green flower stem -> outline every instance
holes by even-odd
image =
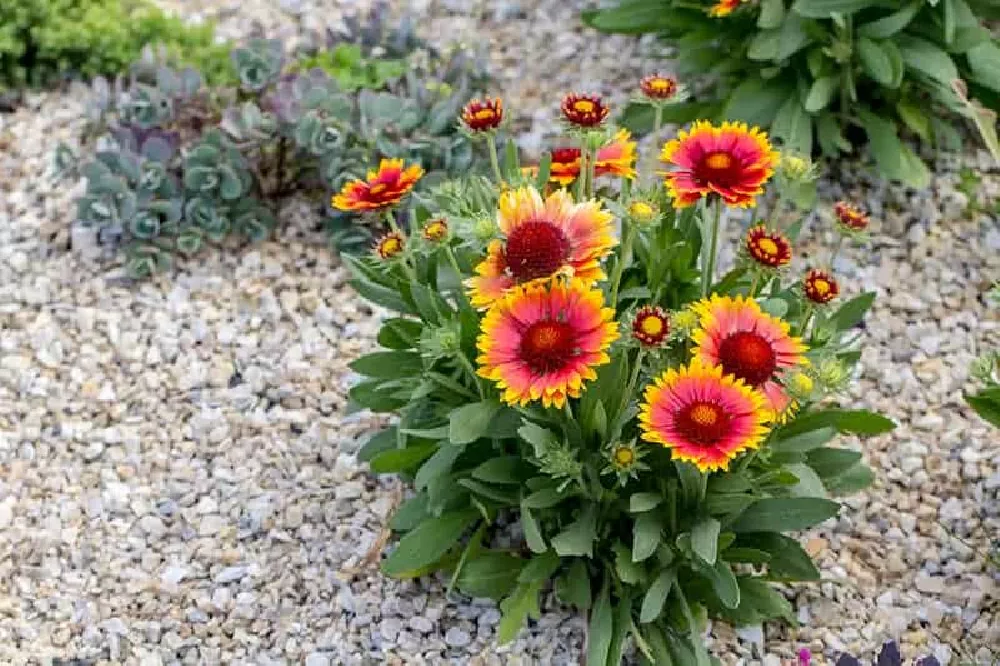
[[[759,285],[761,274],[759,271],[755,271],[753,280],[750,288],[749,295],[752,299],[756,295],[757,289]]]
[[[703,209],[702,227],[703,231],[702,246],[702,296],[707,298],[713,280],[718,249],[718,239],[723,205],[721,199],[716,199],[709,232],[709,237],[706,239],[704,234],[707,210]]]
[[[617,312],[618,302],[618,296],[624,269],[626,264],[631,262],[632,250],[636,231],[638,226],[637,223],[630,223],[623,218],[622,223],[625,227],[624,236],[618,261],[615,268],[615,273],[613,278],[610,304]]]
[[[586,191],[586,160],[588,152],[588,146],[585,134],[581,134],[580,139],[580,171],[577,177],[576,184],[576,199],[578,202],[583,201]]]
[[[645,349],[640,347],[637,352],[636,358],[627,389],[623,395],[619,410],[619,420],[623,417],[629,402],[637,389],[638,381],[640,376],[645,353]]]
[[[461,364],[472,380],[476,388],[481,400],[485,399],[485,393],[481,384],[480,379],[470,361],[463,352],[457,354]]]
[[[500,168],[496,138],[494,132],[487,133],[487,141],[491,166],[495,178],[498,185],[504,182],[503,175]]]
[[[386,209],[386,218],[392,231],[406,238],[403,252],[400,261],[407,279],[414,283],[418,282],[416,272],[414,267],[410,262],[410,256],[409,239],[402,232],[396,221],[391,208]]]
[[[807,302],[799,329],[796,334],[800,337],[804,336],[815,311],[815,307],[811,302]]]
[[[662,102],[657,102],[654,106],[655,111],[654,114],[654,126],[653,135],[654,139],[658,137],[662,126],[662,120],[663,106]]]
[[[452,268],[455,272],[458,279],[457,294],[461,305],[470,306],[468,298],[463,285],[463,274],[458,263],[452,247],[446,243],[444,246],[446,256]]]
[[[594,193],[594,183],[596,175],[596,149],[592,151],[587,150],[584,154],[586,158],[585,162],[581,164],[581,168],[585,168],[586,181],[585,195],[588,200],[592,198]]]

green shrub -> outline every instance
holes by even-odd
[[[901,130],[936,146],[957,147],[961,140],[954,119],[963,116],[975,122],[991,149],[997,154],[995,116],[982,107],[1000,108],[1000,47],[982,22],[1000,17],[1000,5],[994,0],[961,0],[882,2],[875,0],[766,0],[738,3],[730,15],[715,17],[709,13],[715,3],[705,1],[702,8],[686,0],[619,0],[614,7],[584,13],[584,22],[604,32],[657,33],[672,48],[679,74],[690,79],[697,96],[691,101],[671,107],[669,121],[684,122],[698,117],[740,119],[767,127],[788,146],[805,153],[817,146],[830,157],[849,150],[865,140],[883,175],[918,187],[927,184],[930,173],[915,152],[898,137]],[[633,107],[624,121],[634,126],[650,125],[648,108]]]
[[[45,85],[66,76],[76,76],[89,79],[99,75],[114,75],[126,70],[147,44],[162,44],[176,63],[194,66],[212,83],[224,82],[231,74],[227,63],[230,46],[216,43],[212,25],[190,26],[179,19],[168,16],[146,0],[4,0],[0,5],[0,90]]]
[[[305,56],[299,59],[297,68],[304,71],[315,68],[321,69],[334,78],[343,90],[352,91],[363,88],[374,89],[384,88],[389,82],[402,76],[406,70],[406,62],[402,59],[391,59],[369,58],[363,56],[361,45],[341,43],[332,49]]]

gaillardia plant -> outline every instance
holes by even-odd
[[[351,366],[363,378],[350,391],[356,406],[394,415],[391,425],[371,438],[359,453],[375,473],[397,473],[412,482],[412,493],[391,519],[391,528],[403,535],[381,565],[388,575],[411,578],[446,571],[451,589],[500,601],[499,641],[510,641],[529,617],[538,617],[540,596],[552,583],[559,599],[588,614],[587,664],[618,665],[628,644],[646,664],[711,664],[702,636],[708,617],[740,625],[795,616],[789,600],[771,583],[819,580],[820,573],[792,533],[811,528],[837,515],[842,507],[831,497],[861,489],[873,479],[858,450],[828,446],[838,434],[874,435],[890,431],[893,422],[866,411],[840,408],[836,401],[860,356],[857,328],[874,295],[864,294],[840,304],[831,266],[791,274],[797,231],[774,224],[752,228],[731,271],[715,274],[724,214],[747,216],[768,183],[778,157],[763,132],[740,124],[699,123],[663,148],[663,173],[637,174],[635,144],[591,113],[608,108],[599,97],[569,96],[560,107],[580,148],[557,166],[555,150],[534,167],[522,167],[511,142],[495,153],[495,174],[444,183],[427,194],[395,198],[382,211],[393,230],[366,258],[348,258],[359,294],[396,313],[385,320],[377,338],[383,349],[357,359]],[[462,123],[488,119],[481,101],[465,109]],[[611,165],[602,181],[594,178],[608,146],[603,158]]]

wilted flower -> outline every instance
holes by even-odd
[[[438,218],[427,221],[422,228],[422,234],[425,239],[430,242],[435,243],[441,242],[447,238],[449,233],[449,228],[446,220],[442,218]]]
[[[830,302],[838,296],[839,292],[839,286],[837,282],[830,273],[822,270],[812,269],[806,274],[803,285],[803,289],[806,296],[810,301],[819,304],[824,304]]]
[[[868,215],[860,209],[844,201],[835,203],[834,210],[838,222],[842,229],[848,232],[860,232],[865,230],[869,225],[870,221]]]
[[[610,110],[604,103],[600,96],[571,93],[564,98],[561,105],[561,109],[564,117],[571,124],[585,128],[592,128],[601,125],[609,114]]]
[[[675,208],[683,208],[693,205],[703,197],[716,194],[729,206],[750,207],[755,205],[756,196],[763,192],[763,184],[772,176],[779,154],[773,151],[766,134],[756,127],[751,129],[744,123],[725,122],[717,128],[708,121],[696,121],[689,131],[681,130],[676,139],[666,142],[660,159],[675,168],[665,173],[667,187]]]
[[[639,84],[643,94],[648,98],[654,100],[664,100],[669,99],[675,96],[678,90],[678,83],[674,78],[658,74],[655,74],[644,77]]]
[[[644,306],[638,310],[633,320],[632,327],[632,334],[635,339],[648,346],[659,346],[669,334],[670,324],[668,317],[661,308],[654,306]]]
[[[503,107],[501,98],[484,98],[483,100],[475,99],[471,100],[462,110],[461,119],[465,128],[471,132],[483,132],[495,130],[500,126],[503,120]]]
[[[415,164],[405,168],[403,159],[383,159],[378,169],[369,171],[365,180],[355,180],[345,184],[340,193],[334,196],[332,202],[337,209],[347,211],[360,211],[377,210],[394,205],[411,190],[424,173],[423,168]]]
[[[405,248],[405,241],[403,236],[397,232],[391,232],[382,236],[377,242],[375,246],[375,252],[382,260],[389,260],[401,254]]]
[[[791,245],[787,238],[781,233],[769,230],[761,224],[750,229],[747,235],[745,246],[747,252],[752,259],[762,266],[769,268],[779,268],[788,264],[791,259]]]

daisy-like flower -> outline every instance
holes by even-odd
[[[640,81],[640,87],[643,95],[652,100],[666,100],[675,96],[678,90],[678,83],[674,78],[658,74],[653,74],[645,77]]]
[[[719,0],[713,7],[708,10],[709,15],[715,17],[723,17],[732,13],[744,0]]]
[[[604,307],[603,294],[580,279],[555,279],[550,281],[536,281],[510,290],[485,313],[477,343],[479,375],[497,383],[505,403],[522,406],[533,400],[541,400],[544,406],[561,408],[567,399],[580,397],[585,382],[596,378],[595,367],[610,362],[607,349],[618,336],[613,309]]]
[[[642,440],[669,447],[673,458],[692,463],[703,472],[728,469],[729,463],[741,452],[759,447],[768,431],[769,412],[763,395],[717,365],[706,365],[696,358],[686,367],[668,369],[646,388],[639,415]]]
[[[374,250],[378,257],[384,260],[390,260],[400,255],[405,250],[405,241],[403,236],[397,232],[390,232],[379,238],[375,246]]]
[[[670,330],[670,323],[666,314],[661,308],[654,306],[644,306],[637,311],[632,324],[632,334],[635,339],[647,346],[658,346],[666,339]]]
[[[787,238],[780,233],[768,230],[764,225],[760,224],[751,228],[747,234],[745,246],[749,256],[760,265],[769,268],[779,268],[788,264],[791,259],[791,245]]]
[[[422,228],[422,234],[425,240],[434,243],[440,242],[447,238],[449,232],[449,228],[446,220],[442,218],[429,220]]]
[[[483,100],[475,99],[466,104],[462,111],[461,120],[466,129],[474,133],[490,131],[498,128],[503,120],[503,107],[501,98],[484,98]]]
[[[868,215],[860,209],[844,201],[838,201],[833,208],[838,222],[845,231],[854,233],[864,231],[868,226],[870,221]]]
[[[694,356],[704,364],[720,366],[727,375],[733,375],[753,388],[760,389],[767,399],[767,405],[776,418],[785,417],[795,405],[777,380],[780,373],[794,370],[807,363],[804,353],[807,349],[800,338],[791,336],[786,322],[763,312],[755,300],[717,295],[693,305],[699,317],[699,328],[691,335],[695,345]]]
[[[650,469],[642,460],[644,452],[638,448],[634,440],[629,442],[619,442],[607,448],[605,454],[608,463],[602,470],[602,474],[616,474],[620,485],[625,485],[629,479],[638,478],[638,472]]]
[[[757,195],[763,193],[763,185],[773,174],[778,161],[778,153],[772,149],[766,134],[756,127],[751,129],[744,123],[724,122],[719,128],[706,121],[696,121],[689,131],[679,131],[677,138],[666,143],[661,154],[661,160],[674,168],[665,173],[666,184],[675,208],[689,207],[705,196],[716,194],[729,206],[742,207],[754,207]]]
[[[475,269],[477,275],[466,282],[473,307],[484,308],[499,298],[511,287],[564,272],[589,283],[605,278],[599,262],[611,252],[616,243],[613,232],[613,216],[596,201],[575,203],[567,192],[561,190],[551,193],[545,200],[532,186],[505,191],[500,197],[497,223],[506,240],[492,240],[487,249],[487,256]]]
[[[344,185],[341,191],[333,197],[332,203],[335,208],[345,211],[366,211],[383,209],[399,202],[414,186],[424,173],[422,167],[415,164],[405,168],[403,159],[382,159],[378,170],[370,170],[367,174],[366,180],[355,180]]]
[[[610,110],[604,103],[600,96],[571,93],[564,98],[560,107],[565,120],[574,125],[585,128],[592,128],[601,125],[609,114]]]
[[[595,164],[595,176],[616,175],[630,179],[635,178],[636,142],[632,141],[629,131],[623,129],[618,131],[611,141],[597,150]],[[581,149],[572,147],[555,148],[551,154],[550,180],[564,186],[571,184],[580,175],[581,165]]]
[[[830,302],[838,296],[839,292],[839,285],[829,272],[813,269],[806,274],[803,285],[804,292],[807,298],[811,301],[818,304],[824,304]]]

